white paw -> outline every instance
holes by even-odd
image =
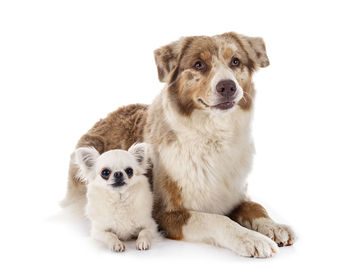
[[[136,248],[139,250],[148,250],[151,246],[151,244],[149,240],[144,238],[140,238],[142,239],[137,239],[136,244]]]
[[[250,230],[244,232],[238,236],[237,236],[235,248],[235,252],[242,256],[251,257],[264,258],[273,256],[278,251],[278,247],[275,242],[261,234]]]
[[[295,235],[293,231],[289,226],[275,223],[273,220],[266,218],[260,218],[253,221],[253,226],[252,224],[253,229],[263,234],[276,242],[280,247],[283,246],[288,246],[293,244],[295,240]]]
[[[113,251],[114,252],[121,252],[125,251],[125,245],[122,241],[118,240],[117,240],[113,241],[113,242],[109,244],[109,249]]]

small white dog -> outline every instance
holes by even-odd
[[[136,246],[137,250],[145,250],[150,248],[151,244],[151,240],[158,237],[157,226],[152,216],[153,197],[148,180],[145,174],[147,167],[149,148],[147,144],[142,143],[132,145],[128,151],[120,150],[114,150],[108,151],[100,155],[96,149],[92,147],[86,147],[78,148],[75,153],[76,162],[80,169],[81,175],[88,183],[86,214],[92,223],[91,236],[95,239],[102,242],[113,251],[125,251],[125,246],[122,241],[137,237]]]

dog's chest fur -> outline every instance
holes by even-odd
[[[161,144],[159,147],[159,160],[165,168],[170,177],[177,183],[181,191],[184,207],[191,210],[201,211],[220,214],[226,214],[245,199],[246,193],[246,185],[245,180],[251,168],[252,156],[254,152],[254,148],[250,136],[250,114],[237,108],[233,113],[222,116],[214,116],[196,121],[196,126],[191,125],[191,130],[187,129],[182,129],[182,126],[173,124],[177,139],[170,144]],[[172,120],[170,116],[170,124]]]
[[[146,181],[134,185],[121,195],[117,192],[105,188],[93,183],[88,185],[87,199],[86,214],[87,216],[95,226],[102,228],[104,230],[110,230],[117,234],[120,239],[126,240],[136,236],[143,227],[149,224],[151,218],[152,204],[152,195],[149,189],[148,183]]]

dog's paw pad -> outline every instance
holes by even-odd
[[[256,220],[255,220],[253,226],[255,230],[263,234],[276,242],[279,247],[292,245],[295,241],[295,235],[293,231],[289,226],[275,223],[273,220],[265,218],[261,218]]]
[[[146,250],[150,249],[151,244],[148,240],[142,239],[141,240],[137,240],[136,243],[136,248],[139,250]]]

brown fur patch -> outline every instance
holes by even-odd
[[[224,59],[230,60],[231,59],[232,59],[234,53],[232,49],[231,48],[227,48],[223,51],[223,55]]]
[[[257,203],[250,201],[246,201],[248,202],[244,202],[234,209],[228,216],[235,221],[242,225],[246,223],[250,223],[250,225],[251,225],[254,219],[261,218],[269,218],[269,217],[264,207]]]
[[[155,145],[156,146],[163,143],[167,144],[171,144],[173,141],[177,139],[176,135],[166,122],[167,121],[161,120],[159,122],[159,117],[163,117],[165,116],[163,112],[162,105],[162,103],[158,100],[156,100],[153,105],[152,108],[157,109],[149,114],[148,113],[146,125],[144,129],[144,136],[149,138],[148,142]],[[148,123],[153,121],[158,121],[158,127],[153,127],[153,125]],[[155,117],[155,113],[156,115],[158,117]]]
[[[172,47],[168,46],[165,46],[164,51],[164,53],[161,58],[162,58],[162,61],[165,65],[167,71],[170,72],[170,71],[169,61],[172,59],[176,59],[176,57],[172,51]]]
[[[173,106],[175,106],[179,113],[180,113],[185,116],[189,116],[193,111],[195,109],[195,105],[193,101],[191,93],[181,94],[181,86],[177,83],[173,83],[173,84],[169,86],[168,91],[170,95],[170,99],[173,103]]]
[[[158,76],[158,77],[160,80],[164,79],[165,75],[165,73],[163,69],[159,66],[157,66]]]
[[[187,72],[186,74],[187,80],[192,80],[194,78],[192,73],[191,72]]]
[[[134,104],[120,108],[95,124],[78,142],[77,147],[93,146],[101,153],[114,149],[120,149],[127,150],[133,143],[143,141],[143,129],[146,121],[147,109],[147,105]]]
[[[207,64],[211,62],[212,57],[210,52],[207,50],[204,51],[199,54],[200,59],[202,59],[206,64],[207,62]]]
[[[181,192],[176,182],[173,182],[169,176],[166,175],[162,178],[161,183],[161,184],[163,188],[166,193],[168,203],[168,207],[171,209],[181,209],[183,208],[182,205],[183,200],[181,194]]]
[[[173,181],[166,175],[161,178],[159,182],[161,188],[155,191],[155,202],[153,215],[155,219],[159,225],[160,229],[166,234],[166,237],[177,240],[181,240],[183,237],[182,228],[187,222],[190,216],[189,212],[182,206],[182,198],[181,191],[178,187],[177,183]]]
[[[240,84],[243,90],[243,97],[238,103],[239,106],[244,110],[249,110],[253,107],[252,106],[255,96],[255,92],[254,85],[251,78],[252,78],[252,76],[250,72],[249,74],[249,80],[247,81],[241,82],[239,79],[238,81]]]
[[[158,223],[160,230],[164,231],[166,237],[172,239],[177,240],[181,240],[183,239],[183,235],[182,228],[187,222],[190,217],[190,213],[188,211],[182,210],[178,210],[174,211],[166,212],[161,211],[161,206],[157,208],[155,208],[155,218]]]

